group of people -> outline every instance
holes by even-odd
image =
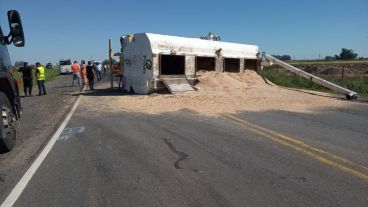
[[[94,81],[96,76],[98,82],[102,80],[102,65],[99,61],[95,61],[92,65],[92,61],[88,61],[86,66],[84,59],[83,59],[79,65],[78,61],[74,61],[72,65],[71,66],[73,72],[73,76],[72,85],[73,87],[76,80],[78,82],[79,86],[83,85],[87,85],[87,83],[88,83],[90,90],[94,90]]]
[[[23,62],[23,67],[18,68],[18,73],[22,73],[23,81],[23,86],[25,97],[32,96],[33,78],[33,67],[29,66],[27,62]],[[46,78],[45,77],[45,69],[38,61],[35,65],[35,72],[34,76],[36,77],[39,91],[38,96],[45,95],[46,95],[46,91],[45,82]]]
[[[88,60],[87,65],[83,59],[79,65],[75,60],[71,66],[73,73],[72,87],[77,81],[79,86],[86,85],[88,83],[90,90],[94,90],[94,81],[96,76],[97,81],[102,81],[102,64],[98,61],[93,62]],[[34,75],[36,79],[39,91],[38,96],[46,95],[45,79],[45,67],[38,62],[35,65],[35,67],[29,66],[27,62],[24,62],[23,66],[18,69],[18,74],[22,72],[23,82],[23,86],[25,97],[32,96],[33,81]],[[33,76],[33,70],[35,71]]]
[[[32,94],[33,82],[35,76],[37,83],[39,91],[38,96],[44,95],[48,94],[46,92],[45,79],[46,81],[45,72],[45,67],[38,62],[32,67],[26,62],[24,62],[22,67],[17,70],[19,75],[22,73],[23,81],[23,85],[24,93],[25,97],[29,97],[33,96]],[[76,80],[80,86],[89,84],[90,90],[94,90],[94,81],[96,76],[98,82],[102,80],[102,64],[98,61],[93,62],[89,60],[86,66],[84,59],[82,60],[80,65],[76,60],[72,65],[73,76],[73,80],[72,85],[74,86]],[[33,69],[35,71],[33,74]]]

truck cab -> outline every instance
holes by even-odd
[[[20,100],[18,87],[17,83],[12,74],[10,57],[8,52],[7,45],[13,43],[14,46],[19,47],[23,47],[25,43],[23,29],[19,13],[15,9],[7,12],[10,31],[8,35],[4,35],[0,24],[0,110],[2,114],[0,121],[0,153],[9,152],[14,146],[16,141],[17,131],[17,127],[19,123],[20,119],[21,104]]]

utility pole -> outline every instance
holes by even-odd
[[[110,77],[111,85],[111,89],[113,89],[113,78],[112,63],[112,50],[111,39],[109,39],[109,63]]]

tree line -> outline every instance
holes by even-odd
[[[333,56],[325,56],[324,60],[326,61],[341,60],[353,60],[357,59],[361,60],[366,59],[368,58],[360,57],[358,59],[358,54],[353,51],[352,49],[342,48],[340,53]],[[287,61],[291,60],[291,56],[287,54],[283,54],[285,55],[271,55],[274,57],[278,59],[283,61]]]
[[[325,59],[326,61],[339,60],[352,60],[357,59],[358,55],[357,53],[353,53],[355,52],[351,49],[342,48],[340,54],[336,54],[333,56],[326,56]],[[358,58],[361,59],[365,59],[363,58]]]
[[[282,61],[287,61],[291,60],[291,56],[286,54],[282,55],[271,55],[277,59],[281,60]]]

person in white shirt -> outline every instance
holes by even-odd
[[[97,80],[97,81],[101,81],[102,79],[102,65],[99,61],[95,61],[94,67],[96,72]]]

